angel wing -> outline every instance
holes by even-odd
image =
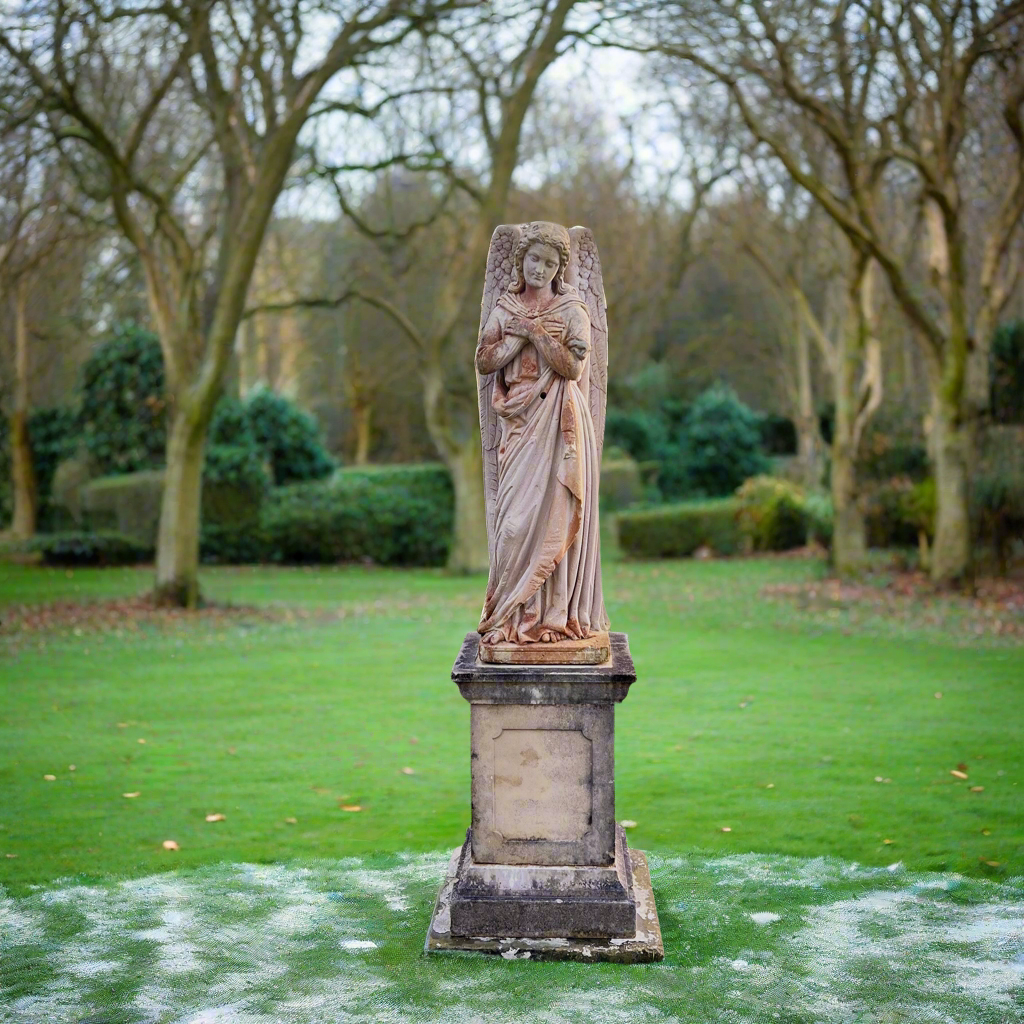
[[[495,373],[481,375],[478,371],[477,377],[481,434],[486,518],[490,566],[494,567],[494,518],[498,479],[498,449],[500,442],[500,427],[492,403]],[[500,296],[507,290],[513,276],[513,254],[521,233],[521,225],[499,225],[493,232],[488,253],[481,307],[480,334],[482,332]]]
[[[592,232],[588,228],[577,226],[570,229],[570,258],[565,275],[566,282],[576,287],[590,312],[592,350],[579,386],[588,399],[595,432],[599,464],[602,455],[607,401],[607,371],[608,347],[607,303],[598,248]]]

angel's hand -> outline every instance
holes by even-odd
[[[509,320],[505,328],[505,334],[522,338],[527,341],[531,340],[536,330],[535,325],[524,319],[517,317]]]
[[[586,358],[590,347],[584,339],[573,339],[568,342],[568,347],[573,354],[581,361]]]

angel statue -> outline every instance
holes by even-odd
[[[545,643],[586,640],[609,629],[602,593],[599,540],[598,489],[606,404],[607,326],[600,261],[591,230],[541,221],[522,225],[500,225],[494,232],[489,249],[476,357],[482,435],[490,572],[479,628],[483,645]]]

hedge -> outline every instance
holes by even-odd
[[[50,534],[41,534],[21,544],[19,549],[29,552],[40,552],[44,564],[61,567],[130,565],[150,560],[153,555],[153,546],[141,544],[135,539],[114,531],[75,531]]]
[[[737,553],[742,547],[743,539],[738,522],[739,503],[733,498],[684,503],[619,513],[616,518],[619,545],[625,555],[636,558],[685,557],[692,555],[699,547],[706,546],[721,556]]]
[[[293,485],[272,490],[260,516],[260,533],[269,560],[291,563],[329,563],[364,560],[383,565],[441,565],[447,560],[454,515],[454,503],[450,479],[443,465],[426,465],[338,471],[328,482]]]
[[[628,456],[604,461],[601,466],[600,487],[600,503],[602,510],[612,511],[629,507],[643,501],[645,489],[642,480],[638,463]]]

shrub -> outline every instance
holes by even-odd
[[[383,565],[442,565],[447,558],[453,519],[451,487],[447,474],[432,468],[425,471],[338,473],[328,482],[297,484],[275,489],[263,507],[260,526],[271,559],[292,563],[332,563],[344,561],[368,560]]]
[[[75,455],[62,461],[57,467],[53,477],[50,503],[54,528],[58,530],[68,530],[80,527],[83,521],[82,500],[82,490],[94,477],[92,463],[83,447]]]
[[[159,343],[155,335],[132,324],[117,327],[113,337],[99,346],[84,364],[82,378],[81,430],[84,444],[102,474],[121,474],[157,468],[164,463],[166,435],[166,412],[163,358]]]
[[[665,445],[668,441],[668,427],[664,415],[646,410],[626,411],[609,406],[606,418],[604,443],[606,449],[614,446],[622,449],[638,462],[660,459]]]
[[[715,385],[700,395],[689,409],[684,425],[687,451],[687,470],[690,484],[693,491],[715,496],[732,493],[745,479],[768,471],[768,462],[760,447],[760,434],[757,414],[742,402],[731,388],[723,385]]]
[[[644,489],[638,464],[635,460],[624,454],[618,454],[613,450],[606,449],[605,454],[611,456],[602,462],[600,480],[600,502],[602,510],[616,510],[640,503],[644,497]]]
[[[918,526],[909,517],[910,502],[914,493],[914,482],[907,476],[898,476],[877,484],[865,491],[865,519],[867,543],[871,547],[905,547],[918,545]]]
[[[248,400],[246,408],[255,439],[262,449],[272,468],[273,480],[276,485],[321,479],[328,476],[335,468],[335,462],[322,445],[315,419],[284,397],[265,389],[260,389]]]
[[[992,339],[990,363],[990,403],[993,420],[998,424],[1024,424],[1024,319],[1000,326]]]
[[[808,523],[804,493],[801,488],[789,481],[768,476],[758,476],[745,481],[735,493],[739,508],[737,516],[741,531],[754,551],[782,551],[802,546],[807,541]]]
[[[701,547],[706,546],[721,555],[735,554],[741,547],[742,537],[737,520],[739,505],[735,499],[722,499],[668,505],[656,508],[618,513],[616,520],[620,548],[625,555],[638,558],[687,557]]]
[[[990,427],[981,438],[978,465],[972,481],[972,520],[976,541],[990,544],[997,562],[998,569],[1003,575],[1008,571],[1013,541],[1024,539],[1024,426],[1004,426]]]
[[[928,475],[928,458],[920,418],[909,411],[886,409],[875,416],[870,422],[860,445],[857,460],[857,475],[864,480],[890,480],[896,477],[905,477],[915,481],[922,480]]]
[[[94,532],[76,531],[50,534],[41,534],[23,544],[22,550],[41,553],[43,561],[47,565],[64,567],[91,566],[111,566],[135,564],[151,559],[153,552],[152,546],[141,544],[135,539],[113,531],[100,531]]]
[[[827,548],[831,546],[834,526],[834,510],[831,496],[825,491],[815,491],[806,495],[804,505],[807,521],[807,530],[808,540],[822,545]]]
[[[136,473],[102,477],[87,484],[81,491],[82,510],[85,523],[92,530],[115,530],[140,544],[155,548],[158,529],[164,478],[163,470],[149,470]]]
[[[768,454],[774,456],[791,456],[797,453],[798,442],[795,424],[790,418],[774,413],[766,413],[761,415],[759,425],[762,449]]]

